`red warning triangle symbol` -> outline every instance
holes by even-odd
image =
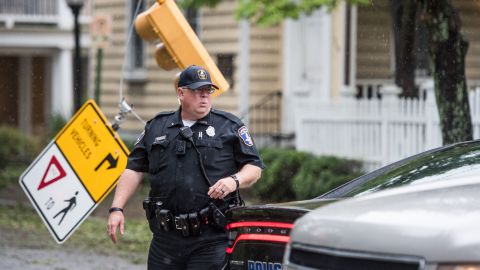
[[[52,157],[47,168],[39,185],[37,190],[39,190],[57,181],[66,176],[66,172],[65,171],[61,166],[59,162],[55,156],[52,156]]]

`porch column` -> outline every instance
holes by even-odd
[[[21,56],[19,63],[19,74],[18,78],[19,86],[18,114],[18,127],[24,134],[28,135],[32,133],[32,56]]]
[[[302,103],[311,103],[318,104],[322,102],[330,100],[331,86],[331,55],[332,17],[325,9],[321,9],[314,12],[309,16],[302,16],[298,21],[286,20],[284,24],[283,47],[283,92],[282,131],[286,133],[295,132],[295,124],[297,117],[301,117],[301,111]]]
[[[72,116],[73,108],[73,99],[72,80],[73,70],[72,55],[72,51],[68,49],[60,49],[53,58],[53,65],[51,79],[52,84],[51,99],[51,111],[53,115],[60,115],[66,119],[68,119]]]

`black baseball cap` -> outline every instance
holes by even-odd
[[[207,70],[199,66],[191,65],[185,69],[180,73],[179,78],[178,87],[185,87],[191,89],[197,89],[207,85],[215,88],[216,89],[220,89],[212,83],[211,78]]]

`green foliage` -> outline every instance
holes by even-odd
[[[12,127],[4,126],[0,126],[0,189],[18,181],[20,175],[33,160],[37,151],[37,147],[34,141],[30,138],[22,134],[19,130]]]
[[[221,0],[179,0],[178,2],[179,4],[183,9],[190,8],[196,9],[203,6],[211,7],[215,7],[217,4],[221,2]]]
[[[50,117],[48,123],[49,121],[48,127],[49,125],[48,131],[45,135],[45,142],[50,142],[65,125],[66,125],[67,121],[63,116],[59,115],[54,115]]]
[[[296,198],[300,200],[313,198],[322,194],[338,186],[363,174],[361,170],[361,163],[357,161],[343,159],[331,156],[324,156],[307,160],[300,169],[298,173],[293,180],[293,189],[296,195]]]
[[[260,152],[262,158],[267,168],[263,171],[261,179],[252,187],[252,194],[258,197],[264,202],[276,202],[289,201],[294,199],[295,195],[292,189],[291,182],[304,161],[314,157],[310,154],[299,152],[293,150],[277,149],[262,149]]]
[[[282,202],[296,200],[310,199],[320,195],[344,183],[357,177],[362,174],[360,162],[329,156],[316,157],[308,153],[285,149],[261,149],[260,154],[266,166],[261,178],[251,189],[251,193],[258,198],[255,198],[263,203],[270,202]]]
[[[330,11],[335,8],[339,1],[340,0],[303,0],[299,1],[291,0],[239,0],[235,13],[236,19],[247,19],[260,26],[270,26],[281,22],[286,19],[298,19],[302,13],[308,15],[316,10],[325,7]],[[199,8],[203,6],[214,7],[222,1],[220,0],[180,0],[179,3],[182,8]],[[346,0],[346,2],[353,5],[358,4],[364,5],[369,4],[371,0]]]
[[[287,0],[242,0],[239,4],[236,10],[235,15],[237,19],[247,19],[256,24],[262,26],[270,26],[281,22],[286,19],[298,19],[302,13],[308,15],[324,6],[329,11],[333,10],[339,2],[338,0],[305,0],[301,1]],[[351,4],[368,4],[371,0],[348,0],[347,2]]]
[[[2,189],[10,185],[18,182],[19,180],[20,175],[24,172],[28,165],[24,164],[20,165],[12,165],[0,170],[0,189]]]
[[[11,127],[5,126],[0,126],[0,170],[4,169],[8,166],[14,165],[29,164],[33,160],[36,149],[34,141],[28,137],[24,135],[17,129]]]

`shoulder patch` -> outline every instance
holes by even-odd
[[[239,128],[238,131],[239,136],[241,137],[245,145],[249,146],[253,146],[253,141],[250,135],[246,126],[243,126]]]

